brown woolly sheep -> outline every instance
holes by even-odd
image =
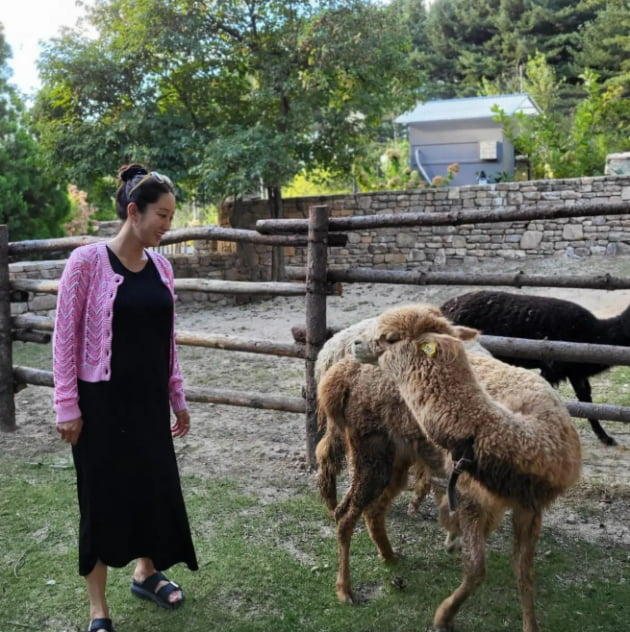
[[[370,536],[385,561],[394,560],[395,554],[387,536],[385,521],[388,508],[401,491],[406,488],[410,467],[414,468],[415,509],[429,491],[432,477],[445,479],[444,454],[427,439],[399,394],[395,385],[383,377],[378,367],[359,363],[347,357],[334,364],[322,377],[318,388],[319,424],[325,432],[316,449],[320,496],[335,519],[338,550],[337,596],[341,601],[352,602],[349,561],[351,540],[357,521],[363,515]],[[344,466],[344,456],[347,456],[352,474],[350,485],[341,502],[337,504],[336,478]]]
[[[497,403],[482,385],[460,340],[443,333],[444,326],[432,307],[406,307],[386,311],[379,318],[370,338],[356,340],[355,355],[361,361],[378,363],[384,374],[396,383],[403,398],[421,427],[430,439],[452,455],[456,472],[463,471],[456,483],[461,502],[452,517],[443,506],[441,513],[442,524],[451,530],[458,530],[462,539],[464,576],[462,584],[438,607],[434,617],[434,627],[441,632],[452,632],[455,616],[462,604],[483,581],[485,572],[485,541],[498,525],[505,511],[511,508],[514,533],[513,564],[521,599],[524,632],[539,632],[535,611],[533,562],[535,549],[540,532],[543,510],[579,479],[581,460],[579,437],[562,401],[545,380],[529,371],[484,358],[489,370],[493,367],[496,381],[505,383],[511,395]]]

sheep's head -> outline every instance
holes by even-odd
[[[377,363],[379,356],[391,345],[402,340],[417,341],[426,333],[446,334],[461,340],[472,340],[479,334],[478,330],[454,325],[443,315],[438,307],[424,304],[393,308],[382,313],[377,319],[373,327],[355,340],[353,347],[353,355],[359,362],[370,363]]]

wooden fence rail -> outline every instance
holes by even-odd
[[[288,235],[265,235],[253,230],[234,229],[212,226],[203,227],[175,229],[168,232],[161,241],[161,245],[165,245],[194,240],[243,242],[248,243],[272,246],[307,246],[307,238],[303,235],[298,234]],[[57,238],[37,240],[29,240],[17,242],[8,242],[8,256],[22,256],[28,254],[70,251],[79,246],[109,239],[104,237],[84,236],[74,236],[76,237]],[[347,235],[340,234],[338,235],[331,235],[329,245],[334,246],[346,246]]]
[[[219,334],[204,334],[197,332],[180,331],[176,332],[176,341],[179,345],[222,349],[232,351],[239,351],[297,358],[305,358],[305,346],[297,343],[283,343],[261,339],[252,339],[235,336],[230,336]],[[52,318],[25,314],[12,317],[12,326],[16,332],[52,332],[54,328],[54,322]]]
[[[188,278],[175,279],[175,291],[191,291],[205,293],[244,295],[304,296],[307,291],[306,283],[288,282],[262,282],[234,281]],[[15,292],[28,292],[48,294],[54,294],[58,292],[59,281],[55,280],[25,279],[15,279],[10,282],[10,289]],[[327,294],[341,296],[343,287],[338,283],[326,284],[325,290]]]
[[[185,390],[187,400],[191,402],[210,403],[249,407],[260,409],[267,409],[298,413],[304,413],[306,409],[304,398],[291,397],[255,392],[241,391],[217,388],[208,388],[192,387]],[[54,387],[53,375],[51,371],[42,370],[29,367],[13,366],[13,378],[11,383],[15,385],[15,390],[20,390],[26,384],[49,387]]]
[[[417,285],[421,286],[432,285],[450,285],[465,286],[470,285],[528,287],[555,287],[612,290],[630,289],[630,278],[614,277],[608,274],[593,276],[558,276],[530,275],[520,272],[505,274],[478,274],[451,272],[432,272],[393,270],[379,270],[355,267],[346,269],[329,269],[326,276],[328,283],[372,283]],[[306,267],[289,267],[286,272],[287,278],[300,281],[306,279]]]
[[[337,231],[365,230],[392,227],[399,228],[413,226],[437,226],[538,220],[605,215],[617,215],[630,213],[630,202],[624,202],[598,203],[580,203],[572,205],[560,204],[540,204],[525,206],[515,209],[489,209],[461,210],[425,213],[383,214],[364,216],[332,217],[329,221],[329,231],[333,234]],[[269,234],[304,233],[308,231],[309,221],[301,219],[263,219],[257,221],[256,228],[260,233]]]

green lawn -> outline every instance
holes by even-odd
[[[446,554],[441,547],[442,535],[434,520],[407,516],[403,497],[395,504],[388,523],[392,541],[405,556],[394,566],[383,565],[362,526],[354,539],[351,561],[354,587],[366,600],[356,607],[338,603],[335,595],[336,547],[331,521],[312,490],[289,501],[262,504],[256,497],[243,495],[234,482],[185,477],[183,482],[201,569],[193,574],[183,567],[174,567],[169,574],[184,586],[188,602],[178,611],[166,611],[134,598],[128,589],[132,567],[110,571],[109,601],[117,632],[205,632],[215,630],[225,632],[321,632],[426,630],[436,606],[459,583],[459,560]],[[0,465],[0,628],[3,632],[27,630],[75,631],[87,628],[87,605],[82,579],[78,575],[76,545],[77,511],[71,462],[48,456],[40,464],[25,464],[4,458]],[[538,610],[543,630],[625,631],[630,620],[628,589],[630,550],[622,545],[597,546],[545,529],[537,558]],[[510,564],[510,529],[505,525],[491,540],[486,584],[460,611],[458,630],[462,632],[520,631],[520,607]]]

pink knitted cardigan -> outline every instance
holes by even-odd
[[[60,280],[53,340],[54,405],[57,423],[73,420],[81,416],[78,393],[77,378],[89,382],[108,381],[110,377],[112,334],[113,306],[118,287],[123,281],[123,277],[115,273],[111,266],[105,242],[99,242],[77,248],[72,252]],[[171,361],[169,385],[169,397],[172,409],[176,412],[187,408],[183,387],[183,381],[177,355],[173,322],[171,337]],[[169,289],[175,301],[173,272],[169,261],[157,252],[146,251],[155,264],[163,282]]]

